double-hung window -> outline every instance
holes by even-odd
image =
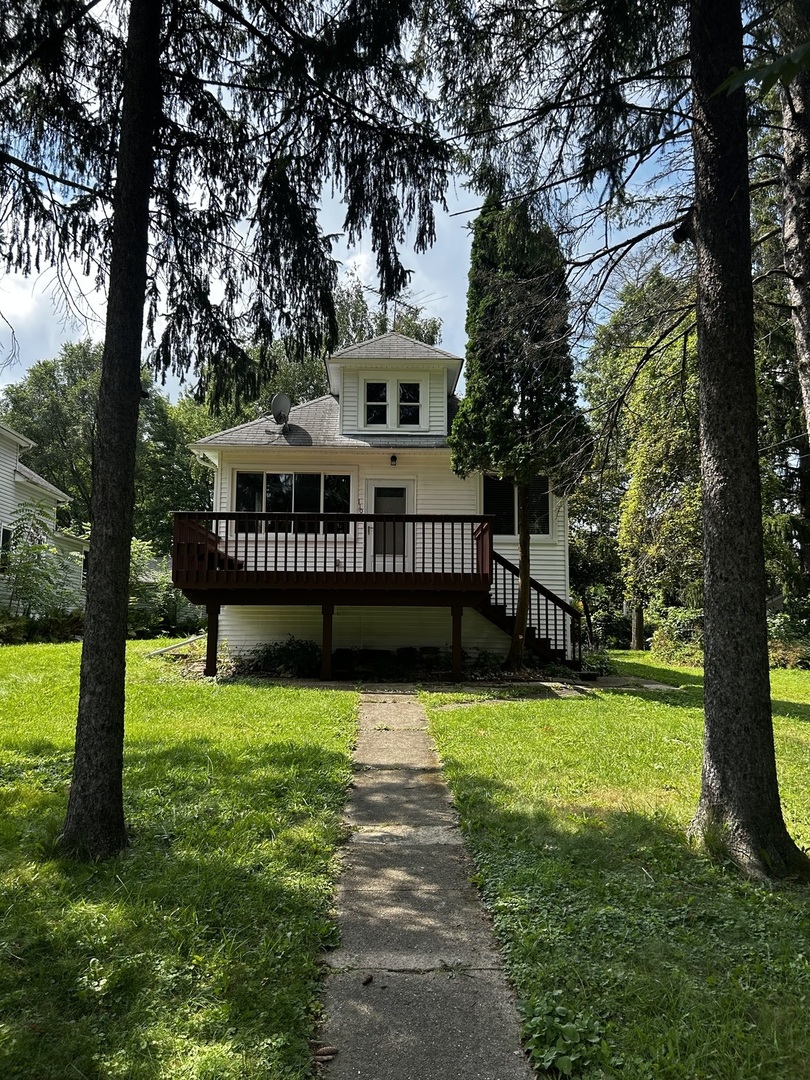
[[[494,516],[493,529],[494,535],[516,535],[518,531],[517,492],[513,482],[485,475],[483,483],[483,504],[484,514]],[[550,535],[550,503],[548,479],[543,476],[530,481],[528,488],[529,533],[533,535]]]
[[[367,426],[388,426],[388,383],[383,381],[366,381],[365,386],[365,422]]]
[[[271,531],[344,532],[348,529],[348,522],[295,521],[293,514],[350,513],[350,475],[337,473],[255,473],[237,472],[235,509],[240,512],[265,512],[274,516],[267,521],[267,530]],[[239,531],[258,532],[258,521],[248,519],[239,523]]]
[[[369,379],[364,382],[363,410],[364,426],[371,429],[379,427],[389,430],[399,428],[410,429],[417,428],[421,429],[424,425],[425,383],[417,379],[401,379],[377,380]]]

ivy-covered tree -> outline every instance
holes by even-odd
[[[505,207],[497,190],[489,195],[474,226],[467,305],[466,393],[455,416],[449,440],[453,470],[462,477],[478,471],[513,481],[517,490],[520,576],[513,637],[505,665],[514,670],[522,666],[530,590],[530,521],[528,501],[529,483],[539,476],[547,476],[551,487],[564,486],[571,473],[571,458],[581,450],[584,426],[576,404],[568,323],[568,295],[560,246],[548,224],[533,221],[525,202]]]

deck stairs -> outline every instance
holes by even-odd
[[[560,663],[579,671],[581,667],[580,613],[560,597],[532,578],[529,610],[524,647],[539,660],[549,663]],[[517,604],[519,575],[519,568],[497,552],[493,552],[493,577],[490,595],[477,609],[488,620],[511,637],[515,624],[514,612]]]

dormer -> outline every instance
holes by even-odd
[[[448,399],[455,391],[463,361],[449,352],[420,342],[395,332],[391,332],[333,354],[327,361],[330,390],[340,401],[340,434],[347,435],[445,436],[448,432]]]

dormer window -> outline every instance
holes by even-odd
[[[399,426],[421,426],[421,386],[419,382],[399,382],[398,387],[399,411]]]
[[[388,426],[388,382],[376,382],[368,381],[366,385],[366,426]]]
[[[426,408],[428,380],[420,374],[419,378],[412,377],[404,379],[390,378],[385,380],[372,378],[362,380],[361,394],[363,425],[366,429],[405,430],[424,430],[427,422]]]

